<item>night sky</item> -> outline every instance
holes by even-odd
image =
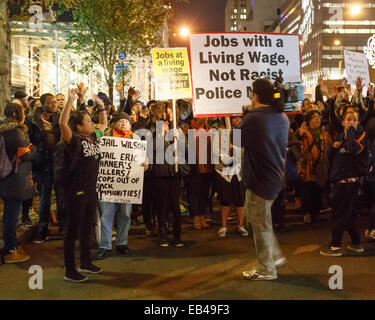
[[[224,32],[225,26],[224,20],[225,8],[226,0],[190,0],[188,4],[183,2],[176,5],[176,14],[175,18],[176,24],[181,25],[185,25],[189,27],[192,32]]]

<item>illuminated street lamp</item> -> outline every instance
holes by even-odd
[[[352,7],[351,5],[350,13],[353,15],[358,15],[360,13],[361,9],[362,8],[358,5],[353,5]]]
[[[339,46],[341,43],[341,41],[337,39],[334,41],[334,44],[335,46]]]
[[[186,27],[182,27],[180,30],[180,34],[182,37],[186,37],[189,36],[190,32],[190,30]]]

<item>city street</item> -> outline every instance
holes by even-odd
[[[3,265],[0,269],[0,299],[150,299],[154,300],[165,299],[197,299],[201,300],[210,299],[228,300],[233,299],[318,299],[375,299],[375,293],[375,243],[365,243],[366,254],[359,257],[345,251],[345,256],[337,258],[331,257],[324,257],[319,254],[319,246],[329,240],[329,226],[327,221],[315,226],[303,224],[301,215],[289,214],[287,218],[287,232],[278,235],[283,251],[288,260],[287,264],[279,270],[279,276],[277,280],[266,282],[253,282],[242,279],[242,271],[252,269],[255,255],[253,241],[235,234],[235,220],[231,221],[229,233],[226,238],[219,238],[216,234],[219,227],[217,215],[210,229],[198,231],[192,230],[189,217],[184,218],[182,238],[187,247],[178,249],[171,246],[164,248],[159,248],[157,238],[146,238],[143,225],[131,229],[129,246],[132,250],[131,256],[120,256],[115,252],[108,258],[95,263],[104,269],[103,274],[89,275],[88,283],[76,284],[64,281],[62,240],[49,241],[39,245],[30,244],[25,247],[31,257],[30,261],[15,265]],[[34,264],[43,267],[43,290],[31,290],[28,285],[29,279],[28,268]],[[330,290],[328,284],[330,276],[328,270],[333,265],[340,265],[343,271],[343,290]],[[366,222],[367,217],[363,217],[361,223]],[[344,244],[349,240],[345,235]]]

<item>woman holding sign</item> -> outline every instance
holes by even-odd
[[[181,215],[179,202],[181,190],[181,185],[179,173],[176,173],[174,163],[169,163],[164,157],[164,152],[170,147],[170,143],[166,141],[165,136],[169,131],[169,127],[173,118],[172,108],[169,102],[161,102],[151,105],[151,119],[152,123],[151,130],[153,133],[153,156],[154,162],[151,171],[155,188],[155,203],[157,212],[159,229],[159,246],[168,248],[167,229],[168,214],[172,211],[173,221],[173,244],[176,248],[185,246],[181,240]],[[164,163],[157,163],[157,158],[163,156]],[[157,144],[157,140],[162,142],[162,148]],[[177,130],[173,135],[178,138]]]
[[[117,219],[116,250],[121,254],[129,254],[130,251],[127,245],[128,243],[128,234],[131,223],[131,213],[132,205],[129,203],[119,203],[100,201],[99,205],[101,213],[101,234],[98,254],[97,259],[104,259],[109,256],[112,249],[112,227],[116,211],[118,212]],[[136,139],[140,140],[140,138],[133,133],[131,129],[132,127],[130,116],[124,112],[120,112],[115,114],[112,120],[112,124],[105,134],[107,136],[117,137],[127,139]],[[148,165],[144,163],[145,170],[147,170]]]
[[[66,197],[68,217],[67,218],[67,232],[64,240],[65,280],[73,282],[83,282],[89,279],[80,273],[99,273],[103,270],[91,263],[90,246],[90,229],[93,224],[97,206],[96,183],[98,172],[100,157],[100,149],[96,138],[94,125],[88,112],[84,111],[75,111],[70,115],[71,109],[74,103],[76,93],[76,89],[70,89],[67,103],[62,112],[59,123],[62,138],[65,143],[66,158],[64,154],[65,183],[68,185]],[[107,120],[103,101],[96,96],[93,97],[99,106],[100,118],[100,122],[96,129],[104,131],[107,126]],[[79,238],[81,251],[80,268],[76,271],[75,258],[75,241]]]

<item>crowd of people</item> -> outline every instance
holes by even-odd
[[[286,193],[292,193],[297,206],[301,205],[305,223],[318,224],[323,218],[321,214],[322,204],[329,203],[332,208],[331,243],[322,247],[320,253],[329,256],[342,256],[341,240],[347,230],[352,240],[347,249],[360,253],[364,251],[361,241],[375,239],[375,128],[374,87],[369,85],[365,97],[361,78],[358,78],[355,88],[345,85],[328,90],[323,80],[319,78],[314,101],[307,99],[303,100],[301,112],[287,115],[275,98],[273,85],[266,78],[254,81],[249,109],[243,117],[230,117],[230,129],[241,129],[241,145],[230,143],[230,154],[241,152],[243,161],[236,170],[225,170],[232,165],[220,157],[219,163],[211,163],[212,140],[207,140],[207,162],[200,163],[199,131],[208,132],[214,128],[220,130],[228,127],[223,118],[193,118],[191,104],[185,100],[178,100],[175,116],[170,101],[150,101],[146,104],[140,101],[141,92],[130,86],[126,99],[123,94],[123,82],[115,86],[121,98],[117,109],[108,96],[101,92],[86,101],[87,88],[81,83],[67,95],[46,93],[38,98],[28,97],[22,90],[15,93],[14,100],[6,105],[0,127],[0,154],[3,165],[0,169],[0,195],[4,203],[3,230],[5,264],[28,261],[30,257],[17,242],[16,228],[20,211],[24,225],[32,224],[28,214],[35,196],[39,195],[39,210],[38,235],[33,243],[40,244],[49,239],[52,192],[56,197],[57,217],[60,235],[64,242],[65,280],[76,282],[87,281],[86,273],[99,273],[103,270],[92,263],[93,259],[104,259],[111,255],[113,230],[116,229],[115,246],[119,254],[129,255],[128,234],[132,222],[137,220],[138,212],[142,214],[148,237],[159,237],[159,247],[167,247],[171,244],[178,249],[184,246],[181,236],[181,211],[188,210],[193,229],[200,230],[210,227],[215,197],[220,201],[221,226],[218,231],[218,237],[226,237],[232,205],[235,209],[238,222],[236,230],[241,237],[253,236],[258,262],[256,270],[245,271],[243,277],[252,280],[272,280],[278,277],[276,269],[286,262],[273,231],[285,231]],[[164,137],[173,126],[174,115],[178,129],[172,132],[176,140],[193,128],[196,133],[196,164],[179,164],[176,172],[174,163],[144,163],[143,205],[122,204],[98,200],[96,185],[100,159],[99,139],[105,135],[127,139],[141,139],[135,132],[140,129],[147,129],[152,133],[153,159],[156,159],[158,134]],[[357,225],[357,203],[359,191],[365,187],[371,191],[369,223],[362,237]],[[80,241],[80,264],[78,270],[75,261],[75,241]],[[99,249],[95,257],[91,253],[93,237]],[[173,143],[163,138],[165,151]],[[157,121],[162,123],[162,133],[157,130]]]

